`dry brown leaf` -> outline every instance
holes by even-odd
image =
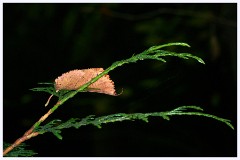
[[[81,86],[90,81],[90,80],[98,75],[104,71],[103,68],[91,68],[89,69],[85,69],[77,70],[79,69],[68,71],[70,72],[63,73],[62,75],[55,79],[55,87],[57,93],[60,90],[76,90],[80,88]],[[105,75],[99,79],[95,82],[88,86],[87,90],[86,91],[90,92],[94,92],[107,94],[110,95],[115,96],[117,95],[115,91],[114,84],[114,82],[110,79],[109,75]],[[47,101],[45,105],[46,107],[53,95],[51,95]]]
[[[80,88],[81,86],[90,81],[90,80],[98,75],[104,71],[103,68],[89,68],[91,69],[72,70],[63,74],[59,77],[55,79],[55,87],[56,91],[63,90],[76,90]],[[88,87],[87,91],[92,92],[102,93],[115,96],[116,95],[117,95],[114,88],[114,82],[110,79],[109,75],[105,75],[99,79]]]

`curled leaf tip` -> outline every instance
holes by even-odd
[[[203,64],[205,64],[205,62],[200,58],[199,57],[198,62],[199,62]]]
[[[51,98],[52,98],[53,94],[51,95],[50,96],[45,104],[45,107],[48,106],[49,103]]]

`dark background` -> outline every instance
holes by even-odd
[[[3,67],[4,93],[3,112],[4,141],[12,143],[36,122],[49,108],[45,108],[44,105],[49,95],[45,93],[29,91],[30,88],[38,87],[38,82],[53,82],[55,78],[70,70],[99,67],[107,68],[115,61],[128,58],[135,53],[139,53],[153,45],[157,45],[172,42],[188,42],[192,48],[177,47],[167,48],[174,51],[189,52],[204,59],[206,66],[192,60],[183,60],[175,58],[169,58],[167,64],[152,60],[141,61],[135,64],[127,64],[109,73],[114,82],[118,93],[123,89],[123,94],[116,97],[94,93],[87,93],[79,94],[59,108],[48,120],[59,119],[66,120],[72,117],[82,118],[92,114],[99,116],[117,113],[156,112],[170,110],[183,105],[197,105],[203,107],[205,112],[229,119],[236,128],[237,124],[237,66],[237,4],[121,4],[115,3],[113,4],[3,4],[3,36],[4,44]],[[59,156],[149,156],[172,156],[201,156],[230,157],[237,156],[237,132],[224,124],[209,118],[199,117],[179,116],[167,121],[160,118],[150,118],[149,124],[141,121],[127,122],[121,122],[103,125],[102,130],[92,126],[86,126],[79,129],[71,129],[63,130],[63,140],[59,140],[50,133],[44,134],[27,141],[28,145],[42,157]],[[50,105],[56,103],[56,98],[52,98]]]

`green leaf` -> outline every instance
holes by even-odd
[[[203,111],[203,109],[199,107],[195,106],[182,106],[180,107],[179,107],[169,112],[166,112],[166,115],[170,116],[177,115],[183,115],[198,116],[202,116],[206,117],[211,118],[224,123],[234,130],[234,126],[230,123],[231,121],[227,119],[221,118],[214,115],[209,114],[200,112],[183,112],[188,109],[193,109],[201,111]]]
[[[188,59],[190,58],[195,59],[199,62],[203,64],[205,64],[203,60],[200,57],[194,56],[189,53],[178,53],[169,51],[161,50],[159,49],[166,47],[175,46],[179,46],[190,47],[187,43],[177,42],[175,43],[170,43],[162,45],[153,46],[146,50],[141,53],[134,55],[131,57],[127,59],[114,62],[113,64],[100,74],[92,79],[88,82],[82,86],[76,91],[62,91],[56,92],[56,91],[53,85],[48,87],[41,87],[30,89],[33,91],[40,91],[49,93],[59,97],[59,99],[63,102],[62,104],[70,98],[71,98],[79,92],[84,92],[87,88],[90,85],[95,82],[100,78],[105,75],[112,70],[113,70],[117,67],[124,65],[122,64],[134,63],[138,61],[139,60],[144,60],[148,59],[157,60],[162,62],[166,62],[166,60],[162,57],[169,56],[178,57],[184,59]],[[42,84],[50,84],[48,83],[39,83]]]
[[[57,96],[58,94],[56,92],[55,88],[52,86],[48,86],[50,87],[39,87],[30,89],[30,90],[40,92],[46,92]]]
[[[24,144],[26,143],[21,143],[19,146],[15,147],[12,151],[5,155],[5,157],[31,157],[37,154],[37,153],[32,150],[24,149],[29,145]],[[12,144],[4,142],[3,142],[3,148],[5,149]]]
[[[133,114],[120,113],[99,117],[95,118],[94,114],[82,119],[74,118],[62,123],[61,120],[54,120],[50,122],[45,125],[41,126],[42,121],[38,121],[38,122],[34,124],[34,131],[43,134],[49,132],[55,135],[58,139],[62,139],[61,133],[62,129],[73,127],[76,128],[87,125],[93,125],[101,128],[103,124],[119,122],[124,121],[128,121],[141,120],[145,122],[148,122],[149,117],[161,117],[166,120],[170,120],[170,116],[182,115],[197,116],[201,116],[211,118],[224,123],[233,129],[234,129],[233,125],[230,122],[230,120],[221,118],[213,115],[207,114],[202,112],[202,108],[195,106],[182,106],[170,111],[163,112],[143,113],[131,113]],[[56,92],[54,85],[54,83],[38,83],[41,84],[48,85],[48,86],[33,88],[32,91],[45,92],[49,93],[58,97],[59,98],[58,103],[53,106],[50,111],[52,113],[61,105],[71,98],[75,96],[78,92],[82,92],[86,91],[87,87],[111,71],[120,66],[130,63],[134,63],[140,60],[150,59],[157,60],[163,62],[167,61],[163,58],[167,56],[173,57],[177,57],[183,59],[187,59],[191,58],[196,60],[200,63],[205,64],[205,62],[199,57],[193,55],[189,53],[178,53],[159,49],[172,46],[178,46],[191,47],[186,43],[176,42],[178,43],[170,43],[162,45],[153,46],[146,50],[127,59],[114,62],[111,66],[106,69],[101,73],[80,87],[78,90],[74,91],[63,90]],[[15,155],[27,154],[31,155],[31,151],[24,152],[20,146],[19,153],[15,154]],[[11,155],[12,151],[7,155]],[[190,112],[189,109],[194,110]]]
[[[60,134],[62,129],[71,127],[78,128],[82,126],[89,125],[94,125],[101,129],[102,124],[118,122],[125,121],[142,120],[148,123],[148,118],[152,116],[153,117],[161,117],[166,120],[170,120],[170,116],[182,115],[201,116],[212,118],[219,121],[224,123],[233,129],[234,129],[229,120],[218,117],[213,115],[207,114],[202,112],[202,108],[195,106],[182,106],[170,111],[165,112],[143,113],[135,113],[131,114],[121,113],[104,116],[96,118],[92,115],[82,119],[73,118],[63,123],[59,124],[56,123],[56,119],[50,122],[44,126],[40,126],[39,127],[40,123],[37,124],[35,130],[43,134],[43,133],[48,132],[52,132],[57,138],[62,139],[62,137]],[[139,54],[134,55],[127,59],[114,62],[111,66],[85,84],[81,86],[78,90],[74,91],[62,91],[56,92],[54,86],[42,87],[31,89],[34,91],[41,91],[50,93],[59,97],[59,99],[62,102],[57,104],[51,109],[52,113],[54,111],[67,100],[73,97],[79,92],[84,92],[87,88],[87,87],[112,70],[124,64],[133,63],[137,62],[139,60],[151,59],[156,60],[163,62],[167,61],[163,58],[167,56],[177,57],[183,59],[187,59],[191,58],[196,60],[200,63],[205,64],[203,60],[199,57],[193,55],[189,53],[178,53],[164,50],[160,50],[161,48],[173,46],[178,46],[191,47],[186,43],[176,42],[178,43],[170,43],[162,45],[153,46]],[[189,112],[188,109],[195,110],[195,111]]]
[[[60,131],[53,131],[55,132],[51,132],[59,139],[62,140],[62,136],[60,135]]]
[[[148,118],[151,117],[161,117],[166,120],[170,120],[170,116],[182,116],[186,115],[191,116],[201,116],[211,118],[224,123],[231,128],[234,129],[233,125],[230,122],[230,120],[221,118],[213,115],[208,114],[201,112],[204,110],[200,107],[196,106],[182,106],[174,109],[170,111],[162,112],[142,113],[134,113],[128,114],[124,113],[120,113],[104,116],[99,117],[95,117],[94,115],[87,116],[87,117],[80,120],[79,118],[72,118],[65,122],[60,124],[56,125],[61,120],[54,120],[43,126],[38,127],[35,131],[42,133],[48,132],[52,132],[57,138],[62,139],[62,137],[60,134],[62,129],[73,127],[78,129],[80,127],[88,125],[93,125],[99,128],[101,128],[103,124],[119,122],[124,121],[128,121],[141,120],[145,122],[148,122]],[[193,110],[194,111],[189,111],[189,110]]]
[[[174,43],[170,43],[162,45],[154,46],[150,47],[148,50],[148,51],[152,51],[157,50],[161,48],[172,46],[179,46],[190,47],[190,45],[186,43],[180,42],[176,42]]]

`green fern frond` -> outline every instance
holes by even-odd
[[[190,45],[186,43],[180,42],[176,42],[174,43],[168,43],[163,45],[159,45],[150,47],[147,51],[149,52],[157,50],[165,47],[174,46],[179,46],[190,47]]]
[[[87,87],[111,71],[120,66],[130,63],[134,63],[140,60],[144,60],[148,59],[157,60],[162,62],[166,62],[165,58],[166,56],[173,57],[177,57],[183,59],[192,59],[196,60],[200,63],[205,64],[205,62],[200,58],[189,53],[178,53],[170,51],[162,50],[162,48],[172,46],[176,46],[191,47],[186,43],[176,42],[178,43],[170,43],[162,45],[153,46],[146,50],[127,59],[114,62],[113,64],[88,82],[83,85],[78,89],[73,91],[67,90],[61,90],[57,92],[55,88],[54,83],[40,83],[38,84],[49,85],[47,86],[30,89],[33,91],[42,92],[46,92],[51,94],[50,99],[53,95],[58,97],[59,101],[50,109],[48,113],[44,115],[45,117],[36,122],[33,127],[34,132],[38,132],[38,134],[43,134],[49,132],[51,133],[59,139],[62,139],[61,133],[63,128],[64,129],[73,127],[77,129],[80,127],[88,125],[93,125],[101,128],[103,124],[125,121],[141,120],[145,122],[148,122],[149,117],[161,117],[166,120],[170,120],[170,117],[178,115],[183,116],[183,115],[196,116],[202,116],[206,117],[211,118],[224,123],[230,127],[230,128],[234,129],[233,125],[232,125],[230,120],[221,118],[210,114],[203,113],[203,109],[197,106],[182,106],[177,108],[170,111],[163,112],[143,113],[135,113],[129,114],[123,113],[119,113],[105,116],[97,117],[93,115],[88,116],[82,119],[76,118],[72,118],[65,122],[63,122],[60,120],[53,120],[46,124],[47,125],[40,126],[47,116],[51,114],[69,99],[75,96],[78,92],[82,92],[86,91]],[[31,156],[37,154],[31,150],[24,150],[25,145],[22,144],[6,155],[11,157],[18,156]],[[3,147],[5,148],[9,145],[7,145]],[[194,111],[188,111],[192,109]]]
[[[59,97],[65,101],[70,98],[74,96],[77,92],[82,92],[90,85],[95,82],[100,78],[105,75],[109,72],[117,67],[121,66],[124,64],[130,63],[134,63],[140,60],[144,60],[148,59],[157,60],[162,62],[166,62],[166,60],[162,57],[168,56],[179,57],[177,58],[187,59],[191,58],[194,59],[203,64],[205,64],[203,60],[200,58],[189,53],[178,53],[169,51],[161,50],[160,49],[165,47],[174,46],[178,46],[191,47],[186,43],[176,42],[178,43],[170,43],[162,45],[154,46],[153,46],[146,50],[141,53],[134,55],[131,57],[127,59],[114,62],[114,63],[103,72],[81,87],[75,92],[69,93],[66,91],[62,91],[56,92],[56,91],[53,85],[48,87],[41,87],[30,89],[33,91],[40,91],[49,93]],[[40,83],[43,84],[50,84],[48,83]]]
[[[99,128],[101,128],[103,123],[104,124],[118,122],[124,121],[128,121],[141,120],[145,122],[148,122],[148,118],[151,117],[161,117],[166,120],[170,120],[170,116],[182,115],[197,116],[202,116],[215,119],[216,120],[224,123],[230,127],[230,128],[234,129],[233,125],[230,122],[230,120],[221,118],[213,115],[207,114],[202,112],[200,112],[204,110],[200,107],[196,106],[182,106],[177,108],[170,111],[163,112],[143,113],[131,113],[133,114],[119,113],[105,116],[97,117],[97,118],[93,115],[87,116],[87,117],[80,120],[79,118],[72,118],[64,123],[58,124],[62,121],[58,120],[54,120],[43,126],[41,126],[35,129],[35,131],[40,133],[41,134],[48,132],[50,132],[54,134],[57,138],[62,139],[62,137],[60,134],[62,129],[69,128],[73,127],[77,129],[80,127],[88,125],[93,125]],[[189,109],[193,110],[197,110],[195,111],[188,111]]]
[[[29,145],[27,145],[24,143],[21,144],[13,149],[12,151],[8,153],[5,157],[31,157],[37,154],[37,153],[32,150],[30,150],[24,149]],[[4,149],[11,145],[10,143],[3,142],[3,147]]]
[[[183,59],[187,59],[191,58],[196,60],[200,63],[205,64],[205,62],[200,58],[189,53],[179,53],[173,52],[162,50],[157,50],[153,52],[157,53],[153,55],[156,56],[163,56],[161,57],[168,56],[173,56]]]
[[[170,112],[166,113],[166,115],[170,116],[179,115],[183,115],[198,116],[202,116],[206,117],[211,118],[224,123],[234,130],[234,129],[233,125],[232,125],[230,120],[218,117],[214,115],[204,113],[200,112],[184,112],[185,109],[190,108],[199,110],[203,111],[203,109],[199,107],[196,108],[196,106],[181,106],[183,107],[178,107],[178,108],[173,110]]]
[[[52,94],[59,97],[59,93],[56,92],[54,85],[54,83],[43,82],[39,82],[38,84],[43,85],[48,85],[43,87],[38,87],[30,89],[28,90],[39,92],[46,92],[50,94]]]
[[[56,91],[55,87],[54,87],[53,83],[40,83],[43,84],[50,84],[53,86],[43,87],[39,87],[30,89],[30,90],[38,92],[46,92],[53,95],[58,97],[59,99],[60,100],[67,97],[73,92],[75,91],[67,90],[61,90],[57,92]]]

